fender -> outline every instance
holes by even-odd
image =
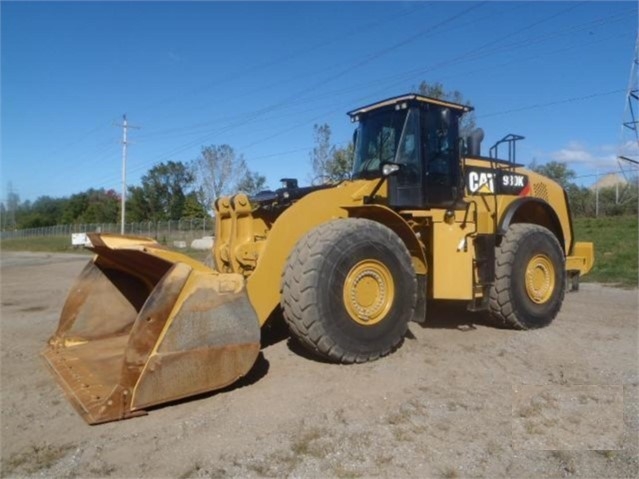
[[[372,220],[380,223],[394,231],[402,240],[411,254],[414,269],[417,274],[426,275],[428,270],[425,253],[419,240],[410,226],[404,219],[393,210],[387,207],[380,205],[370,204],[368,205],[343,207],[348,211],[349,217],[363,218]]]
[[[247,279],[246,286],[250,301],[257,313],[260,325],[264,324],[280,303],[280,279],[289,255],[302,236],[324,222],[349,216],[345,207],[361,205],[365,196],[369,195],[376,183],[368,180],[359,180],[351,182],[346,182],[334,188],[322,189],[313,192],[300,199],[282,212],[270,229],[254,270]]]
[[[521,197],[509,204],[503,214],[499,223],[498,233],[503,236],[506,232],[511,224],[518,223],[533,223],[547,228],[556,236],[565,253],[570,250],[570,245],[566,249],[564,232],[557,214],[551,206],[545,201],[539,198],[533,197]]]

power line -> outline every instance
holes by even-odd
[[[616,94],[625,91],[625,89],[617,89],[609,91],[600,92],[578,97],[572,97],[545,103],[538,103],[521,107],[491,113],[478,116],[476,117],[479,119],[491,117],[534,109],[542,108],[555,105],[571,103],[584,100]]]
[[[286,99],[269,107],[258,110],[250,115],[238,118],[241,121],[221,126],[212,132],[207,132],[206,136],[173,149],[159,157],[150,161],[160,161],[192,147],[216,134],[228,131],[239,126],[243,126],[259,120],[259,119],[287,104],[295,104],[308,103],[309,99],[307,94],[301,94]],[[520,32],[526,30],[531,29],[543,22],[548,21],[577,7],[571,6],[533,23],[525,27],[517,30],[505,36],[487,43],[464,54],[460,55],[449,61],[450,64],[460,63],[462,61],[472,60],[478,57],[472,53],[477,53],[484,49],[483,56],[487,56],[489,54],[500,53],[507,49],[518,48],[526,44],[524,40],[490,49],[490,46],[497,45],[506,38],[514,36]],[[321,117],[317,117],[312,119],[285,129],[285,130],[260,140],[253,142],[248,146],[252,146],[256,144],[287,132],[304,125],[312,122]],[[573,98],[547,104],[542,104],[532,105],[512,110],[517,111],[529,108],[537,108],[554,104],[558,104],[570,101],[577,101],[584,98]],[[425,70],[429,71],[446,66],[441,63]],[[501,114],[505,114],[510,111],[504,111],[481,116],[483,117]],[[363,61],[372,61],[376,55],[372,55]],[[346,70],[356,69],[360,65],[356,64]],[[400,42],[399,46],[411,39],[410,37]],[[386,52],[383,50],[377,53],[385,54]],[[304,93],[313,89],[305,89]],[[336,75],[343,74],[344,70]],[[336,110],[330,110],[329,114]],[[332,77],[328,77],[329,82]],[[594,21],[587,23],[592,24]],[[397,43],[394,47],[398,47]]]
[[[381,25],[387,25],[394,20],[414,13],[426,7],[425,3],[410,9],[405,10],[396,15],[386,16],[383,18],[363,25],[338,36],[333,36],[308,47],[304,47],[286,55],[255,65],[249,66],[237,73],[205,84],[181,95],[175,95],[164,100],[143,108],[143,110],[152,109],[159,105],[170,103],[186,96],[208,90],[209,89],[229,82],[238,78],[263,69],[286,62],[287,61],[302,56],[331,44],[339,42],[346,38],[354,36],[362,32]]]
[[[331,81],[344,75],[344,74],[360,67],[367,63],[409,43],[420,37],[433,32],[442,26],[446,25],[471,11],[484,5],[484,3],[472,6],[434,25],[430,26],[390,47],[381,50],[363,60],[352,65],[333,76],[324,79],[313,86],[295,94],[293,96],[265,109],[259,110],[254,113],[253,117],[260,116],[266,111],[278,108],[294,99],[307,95],[307,91],[313,91]],[[453,63],[466,58],[473,57],[475,53],[483,50],[492,45],[497,44],[507,38],[517,35],[522,32],[536,27],[559,16],[569,12],[583,4],[583,2],[578,4],[570,6],[532,23],[523,28],[520,28],[504,36],[486,43],[446,62],[441,62],[430,70],[443,66],[448,63]],[[237,125],[228,127],[231,128],[244,125],[247,122],[241,122]],[[209,137],[208,135],[195,141],[197,143]],[[187,149],[193,146],[189,144],[186,148]]]
[[[280,109],[288,103],[305,95],[310,91],[338,78],[345,74],[397,49],[413,41],[422,36],[435,31],[439,28],[452,22],[466,14],[483,6],[487,2],[483,2],[479,4],[474,4],[452,15],[441,21],[426,27],[418,32],[391,46],[387,47],[348,67],[337,74],[325,78],[309,88],[299,91],[288,97],[278,102],[253,112],[246,121],[241,121],[230,124],[211,134],[206,135],[170,151],[154,161],[163,161],[176,154],[196,146],[216,134],[222,132],[242,126],[251,120],[261,117],[270,112]]]

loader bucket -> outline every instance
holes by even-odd
[[[221,274],[186,256],[163,248],[151,239],[110,235],[89,234],[91,248],[96,254],[84,269],[68,296],[62,311],[57,330],[43,352],[43,356],[73,405],[90,425],[146,414],[146,407],[225,387],[248,373],[258,356],[260,344],[260,326],[245,290],[243,276],[235,274]]]

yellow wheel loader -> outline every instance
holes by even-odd
[[[471,311],[486,311],[508,328],[531,329],[546,326],[557,316],[567,287],[577,288],[580,276],[587,273],[593,265],[593,245],[575,241],[566,194],[558,184],[517,164],[514,151],[520,136],[510,134],[491,148],[489,156],[481,156],[481,129],[461,139],[458,124],[467,106],[411,94],[385,100],[348,113],[357,126],[354,136],[355,152],[352,179],[338,183],[299,188],[295,179],[285,179],[283,188],[250,197],[240,194],[215,200],[214,269],[165,248],[150,239],[89,233],[90,248],[95,254],[69,293],[58,327],[42,354],[73,404],[88,423],[94,424],[141,415],[151,406],[229,386],[250,371],[260,351],[260,328],[281,314],[294,338],[319,357],[344,364],[370,361],[389,354],[402,343],[409,321],[425,322],[428,301],[442,299],[464,301]],[[499,147],[508,148],[508,158],[500,158]]]

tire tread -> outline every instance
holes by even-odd
[[[407,328],[408,320],[401,335],[392,344],[381,351],[377,351],[366,354],[348,351],[334,341],[318,313],[315,291],[320,268],[325,261],[330,260],[325,253],[333,246],[343,240],[355,228],[359,230],[377,230],[383,232],[383,238],[399,252],[406,274],[414,275],[409,253],[401,239],[385,226],[370,220],[353,218],[332,221],[319,226],[302,237],[290,254],[282,276],[281,303],[284,319],[294,337],[305,347],[323,358],[340,363],[359,363],[373,360],[391,353],[402,341]]]
[[[554,235],[544,228],[535,224],[519,223],[510,226],[507,232],[503,237],[501,243],[497,249],[495,261],[495,282],[490,291],[489,302],[489,313],[503,326],[520,330],[526,330],[535,327],[526,324],[518,315],[514,302],[512,283],[512,272],[518,248],[524,238],[530,235],[542,234],[554,241],[556,247],[561,250],[559,243]],[[565,289],[562,285],[557,285],[560,290],[559,305],[563,300]],[[563,264],[554,266],[564,268]]]

